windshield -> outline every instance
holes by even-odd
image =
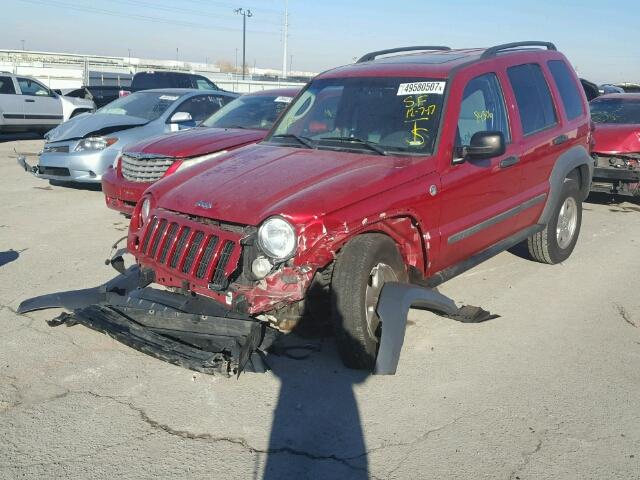
[[[96,111],[96,114],[108,114],[125,115],[142,118],[148,121],[154,120],[161,116],[180,96],[176,94],[170,94],[159,92],[137,92],[124,97],[117,99]]]
[[[617,98],[612,98],[608,99],[602,99],[590,102],[591,118],[596,123],[621,124],[640,124],[640,100],[636,100]]]
[[[301,146],[308,148],[344,149],[383,154],[397,153],[427,155],[433,152],[443,100],[445,82],[421,79],[388,77],[384,78],[361,78],[321,79],[313,81],[281,119],[267,141],[273,143]]]
[[[205,127],[226,128],[263,129],[263,130],[270,129],[282,111],[285,109],[292,99],[292,97],[282,96],[260,96],[251,96],[239,97],[223,107],[207,119],[200,125]]]

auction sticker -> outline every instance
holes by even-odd
[[[398,90],[397,95],[399,96],[403,95],[424,94],[443,94],[446,82],[415,82],[411,83],[404,83],[400,84]]]
[[[274,102],[286,103],[290,103],[294,97],[280,96],[276,98],[275,98]]]
[[[179,98],[179,96],[167,95],[162,95],[158,98],[161,100],[173,101]]]

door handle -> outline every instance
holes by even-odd
[[[552,145],[560,145],[568,141],[568,136],[563,134],[553,139],[552,143],[554,144]]]
[[[25,102],[31,103],[35,103],[35,99],[25,99]]]
[[[519,162],[519,158],[515,156],[511,156],[501,160],[499,164],[500,168],[507,168],[516,164]]]

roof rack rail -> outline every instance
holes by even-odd
[[[448,51],[452,48],[445,46],[410,46],[408,47],[401,47],[371,52],[366,54],[359,59],[358,59],[356,63],[361,63],[369,61],[374,60],[379,56],[392,53],[404,52],[413,51]]]
[[[544,47],[548,50],[556,51],[557,49],[555,45],[551,42],[535,41],[522,41],[520,42],[516,42],[497,45],[486,49],[482,54],[480,58],[482,59],[490,57],[495,55],[499,52],[505,50],[521,47]]]

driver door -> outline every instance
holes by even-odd
[[[21,77],[17,77],[17,81],[20,89],[24,107],[24,112],[26,123],[30,125],[45,126],[54,127],[63,121],[62,103],[58,97],[46,87],[33,79]]]
[[[449,267],[481,251],[514,233],[517,229],[518,211],[513,209],[521,183],[521,170],[518,163],[518,145],[512,141],[506,104],[500,80],[496,73],[489,72],[467,80],[461,99],[454,142],[454,155],[441,177],[441,251],[439,269]],[[481,131],[502,131],[506,142],[506,152],[502,155],[487,159],[461,159],[461,147],[468,145],[473,134]]]

